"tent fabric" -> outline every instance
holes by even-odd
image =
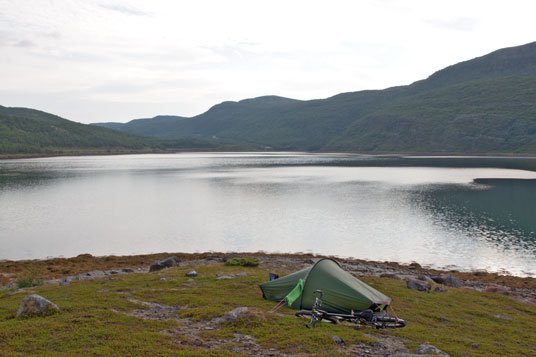
[[[294,289],[289,292],[285,298],[285,300],[288,306],[292,306],[293,303],[301,296],[303,289],[304,284],[304,280],[300,278],[297,284],[294,288]]]
[[[261,289],[263,293],[263,298],[273,301],[279,301],[285,298],[288,294],[297,284],[300,278],[303,280],[311,268],[311,267],[306,268],[288,275],[260,285]]]
[[[335,260],[326,258],[318,261],[311,267],[306,268],[281,278],[260,285],[264,298],[273,301],[281,301],[294,289],[300,278],[305,280],[302,293],[299,298],[292,303],[291,307],[297,309],[311,309],[315,301],[314,290],[322,290],[323,294],[322,303],[322,309],[329,312],[346,313],[353,311],[362,311],[377,305],[390,305],[391,299],[343,270]]]

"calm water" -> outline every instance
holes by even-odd
[[[454,267],[460,269],[483,269],[523,275],[536,275],[536,159],[496,158],[427,158],[373,157],[354,155],[268,154],[218,153],[213,154],[136,155],[128,156],[46,158],[40,159],[0,161],[0,259],[19,259],[70,256],[86,253],[97,255],[146,253],[168,251],[176,252],[233,251],[309,252],[367,259],[406,262],[414,261],[435,267]]]

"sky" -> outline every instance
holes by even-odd
[[[484,55],[495,50],[536,41],[534,16],[536,9],[536,1],[381,0],[325,1],[277,0],[264,1],[246,0],[169,0],[0,0],[0,105],[35,108],[78,122],[126,122],[133,119],[165,115],[194,116],[223,101],[233,101],[265,95],[276,95],[304,100],[325,98],[344,92],[404,85],[426,78],[434,72],[450,65]]]

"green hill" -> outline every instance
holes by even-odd
[[[321,100],[299,101],[282,97],[270,96],[218,104],[203,114],[190,118],[168,116],[137,120],[124,124],[115,123],[97,124],[132,133],[170,139],[181,138],[219,138],[283,150],[381,152],[536,153],[536,43],[498,50],[487,55],[453,65],[433,74],[428,78],[409,85],[380,90],[345,93]]]
[[[0,106],[0,154],[4,155],[21,154],[61,154],[139,152],[173,150],[226,150],[239,149],[243,147],[223,142],[194,139],[162,140],[157,138],[143,137],[97,126],[81,124],[41,111],[25,108],[11,108]]]

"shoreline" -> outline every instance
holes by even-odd
[[[65,157],[107,156],[139,155],[156,154],[173,154],[196,153],[297,153],[313,154],[352,155],[361,156],[384,157],[417,158],[489,158],[536,159],[536,154],[532,153],[470,153],[448,152],[398,152],[394,153],[390,152],[355,152],[305,151],[284,151],[262,150],[224,151],[196,150],[182,150],[178,151],[130,151],[108,152],[68,153],[46,154],[41,153],[29,154],[0,154],[0,160],[14,160],[44,158]]]
[[[37,275],[44,280],[58,279],[94,271],[108,270],[137,267],[149,267],[154,261],[164,259],[170,256],[177,256],[183,261],[216,260],[224,261],[226,257],[235,256],[246,256],[268,261],[310,261],[322,258],[332,258],[349,267],[360,265],[363,274],[380,275],[384,273],[398,273],[404,275],[437,275],[448,274],[464,281],[476,282],[481,284],[506,287],[510,289],[528,289],[534,291],[536,297],[536,278],[507,275],[479,270],[473,271],[462,271],[450,269],[437,269],[423,266],[415,262],[408,264],[393,262],[383,262],[306,253],[276,253],[254,252],[207,252],[201,253],[164,252],[160,253],[117,256],[113,255],[105,256],[94,256],[88,253],[69,258],[54,258],[27,260],[0,260],[0,286],[6,286],[13,283],[17,278],[30,272]]]

